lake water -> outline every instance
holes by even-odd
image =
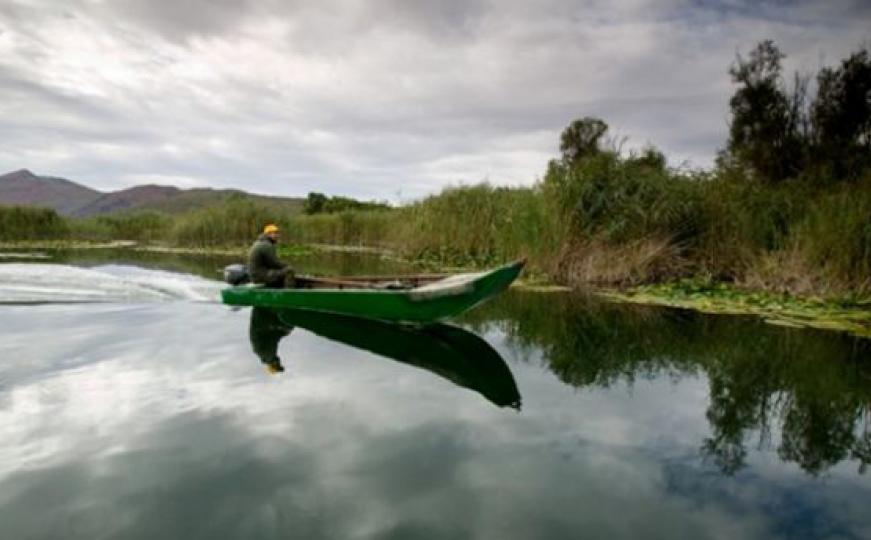
[[[227,259],[92,251],[52,253],[45,260],[9,259],[0,270],[0,406],[0,529],[2,538],[775,538],[871,538],[871,480],[865,468],[871,460],[871,343],[834,333],[776,327],[757,319],[608,304],[581,295],[511,291],[448,325],[422,331],[329,317],[229,308],[216,302],[220,284],[210,280]],[[370,256],[335,255],[295,261],[302,271],[349,273],[406,269]]]

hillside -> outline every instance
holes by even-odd
[[[173,186],[143,185],[112,192],[101,192],[66,179],[36,175],[25,169],[0,176],[0,204],[45,207],[54,209],[65,216],[84,217],[136,210],[154,210],[174,214],[219,204],[231,197],[249,197],[259,202],[273,205],[287,212],[298,212],[302,207],[303,199],[254,195],[239,190],[199,188],[184,190]]]
[[[30,206],[39,206],[52,208],[62,214],[70,215],[101,197],[101,192],[62,178],[38,176],[26,169],[22,169],[0,176],[0,204]]]
[[[184,190],[172,186],[144,185],[104,194],[88,204],[71,213],[75,217],[83,217],[135,210],[153,210],[172,214],[176,214],[192,210],[221,204],[231,197],[245,197],[260,202],[276,206],[287,212],[295,213],[302,209],[303,199],[255,195],[239,190],[219,190],[204,188]]]
[[[101,194],[98,198],[72,212],[72,215],[81,217],[125,211],[152,208],[178,195],[182,190],[173,186],[142,185],[118,191]]]

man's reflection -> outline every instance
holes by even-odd
[[[277,353],[280,340],[290,334],[294,327],[286,324],[281,321],[276,311],[268,308],[253,307],[251,313],[249,335],[253,351],[267,368],[270,374],[275,374],[285,371],[280,358]]]

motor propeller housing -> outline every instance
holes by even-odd
[[[247,265],[241,264],[232,264],[227,266],[223,270],[224,281],[231,285],[239,285],[247,283],[251,280]]]

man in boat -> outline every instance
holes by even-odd
[[[276,288],[293,287],[294,272],[291,266],[281,263],[276,252],[276,246],[280,238],[280,231],[277,225],[269,224],[264,227],[263,232],[253,244],[249,252],[248,261],[248,270],[254,283],[263,284],[269,288]]]

